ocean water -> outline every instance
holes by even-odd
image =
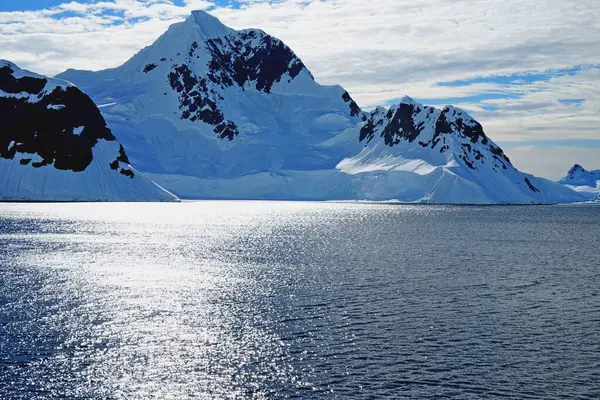
[[[586,206],[520,207],[471,207],[269,202],[191,202],[179,204],[0,204],[0,398],[171,399],[200,398],[420,398],[500,398],[533,399],[600,398],[600,207]]]

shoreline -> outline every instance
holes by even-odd
[[[404,202],[397,200],[385,200],[381,201],[369,200],[304,200],[282,199],[180,199],[177,201],[146,201],[142,200],[138,201],[102,200],[4,200],[0,199],[0,204],[81,204],[104,203],[122,203],[126,204],[147,203],[163,204],[205,202],[267,202],[298,203],[318,203],[341,204],[391,205],[414,206],[446,206],[469,207],[495,207],[508,206],[512,207],[525,206],[587,206],[600,205],[600,202],[594,201],[566,203],[453,203],[421,202]]]

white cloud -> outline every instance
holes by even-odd
[[[499,93],[508,93],[520,96],[515,98],[493,99],[485,100],[472,104],[461,104],[462,107],[473,110],[473,115],[484,123],[487,131],[497,140],[541,140],[564,139],[600,139],[600,70],[593,68],[580,71],[572,75],[568,74],[551,78],[546,81],[505,85],[472,85],[458,89],[478,93],[494,92]],[[561,101],[574,99],[579,101],[569,104]],[[495,107],[493,111],[485,111],[491,106]]]
[[[213,3],[202,0],[187,0],[185,6],[176,6],[169,0],[115,0],[92,3],[80,3],[73,1],[47,10],[19,12],[0,12],[0,57],[11,60],[24,68],[51,75],[61,72],[68,68],[87,69],[94,70],[118,66],[142,48],[152,43],[171,24],[185,18],[192,10],[209,8]]]

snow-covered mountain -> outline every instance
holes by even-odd
[[[98,200],[125,201],[143,200],[164,201],[175,200],[175,197],[132,168],[124,149],[108,128],[100,112],[92,100],[77,88],[63,81],[47,78],[21,69],[9,62],[0,60],[0,200],[69,201],[79,200],[84,201]]]
[[[596,200],[600,201],[600,170],[587,170],[577,163],[567,172],[569,173],[558,182],[586,196],[590,200]]]
[[[600,181],[600,170],[588,170],[584,169],[581,165],[575,164],[567,173],[567,175],[560,180],[559,183],[566,184],[574,186],[585,186],[594,187],[598,186],[598,182]]]
[[[92,96],[101,109],[111,128],[124,144],[134,165],[144,172],[204,178],[234,178],[254,173],[296,170],[333,169],[343,154],[336,149],[321,149],[320,143],[359,123],[362,115],[358,107],[340,86],[327,87],[317,84],[300,59],[280,41],[258,30],[235,31],[226,27],[215,18],[204,12],[194,12],[186,21],[174,25],[151,46],[143,50],[119,68],[97,72],[69,70],[58,76],[72,82]],[[201,193],[184,193],[194,196]]]
[[[450,107],[440,110],[423,106],[407,98],[388,110],[379,108],[371,113],[364,113],[346,90],[339,86],[324,86],[317,83],[302,61],[282,42],[259,30],[232,30],[204,11],[196,11],[185,21],[171,26],[155,43],[141,51],[119,68],[96,72],[69,70],[58,76],[74,83],[93,97],[112,129],[128,150],[132,163],[158,183],[182,197],[195,198],[325,200],[396,200],[410,202],[465,203],[547,203],[581,201],[582,196],[561,185],[522,173],[515,169],[499,147],[486,137],[480,125],[463,111]]]
[[[360,129],[359,140],[366,144],[358,155],[345,159],[338,165],[338,169],[346,173],[360,176],[364,174],[380,174],[378,179],[383,183],[376,188],[382,192],[391,191],[393,187],[407,189],[398,197],[411,201],[474,203],[546,203],[580,201],[581,197],[569,189],[562,188],[551,181],[520,172],[512,164],[501,148],[485,135],[482,126],[463,110],[450,106],[440,109],[422,105],[406,97],[389,109],[377,108],[371,113]]]

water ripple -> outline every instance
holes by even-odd
[[[554,399],[599,397],[600,321],[598,234],[600,207],[465,207],[263,202],[191,202],[176,204],[0,204],[0,398],[174,398],[474,398]]]

